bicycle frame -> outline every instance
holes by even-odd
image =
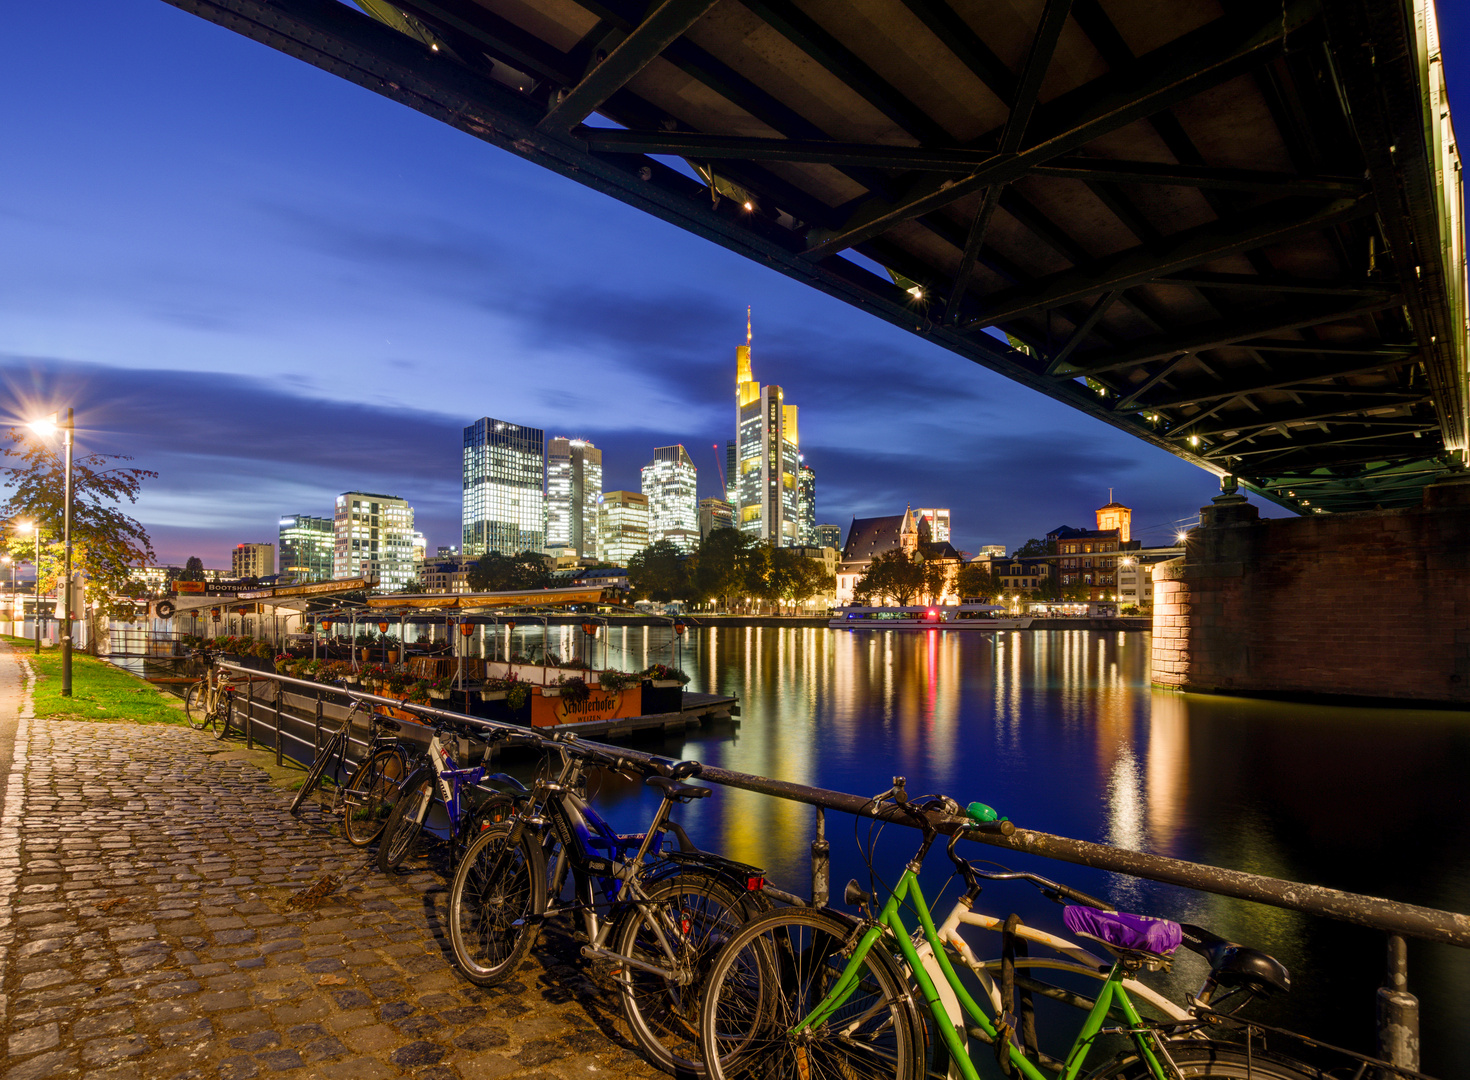
[[[945,951],[918,882],[916,864],[910,863],[874,923],[866,928],[839,979],[821,1003],[791,1031],[795,1034],[826,1022],[857,988],[863,960],[885,934],[892,933],[934,1018],[941,1037],[964,1080],[979,1080],[978,1074],[947,1010],[939,989],[899,913],[899,907],[906,899],[917,913],[923,934],[948,989],[964,1011],[991,1042],[1002,1038],[1000,1029],[963,986]],[[1124,1015],[1130,1036],[1155,1080],[1168,1080],[1170,1073],[1165,1072],[1145,1034],[1148,1030],[1124,986],[1128,970],[1121,961],[1114,962],[1066,1057],[1060,1072],[1054,1079],[1026,1058],[1008,1035],[1004,1036],[1009,1060],[1019,1074],[1030,1080],[1075,1080],[1086,1061],[1091,1046],[1114,1006]]]

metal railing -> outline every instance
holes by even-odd
[[[1327,918],[1384,932],[1387,936],[1386,984],[1378,991],[1379,1047],[1381,1058],[1415,1076],[1419,1062],[1418,1001],[1408,990],[1406,937],[1470,949],[1470,916],[1396,901],[1175,859],[1017,827],[1013,835],[967,833],[968,840],[1042,857]],[[334,687],[221,662],[218,667],[253,678],[246,684],[243,731],[249,745],[255,746],[257,729],[269,730],[278,765],[284,755],[309,767],[311,759],[283,751],[287,740],[314,754],[322,744],[322,720],[328,716],[339,721],[347,715],[351,704],[328,701],[328,696],[411,711],[427,718],[488,729],[523,727],[342,687]],[[830,868],[825,816],[828,810],[914,827],[911,817],[892,807],[874,807],[869,798],[705,765],[698,779],[815,807],[815,830],[811,850],[811,905],[824,906],[829,902]],[[612,747],[589,741],[585,744],[609,751],[634,762],[669,762],[667,758],[624,747]],[[254,689],[260,681],[273,686],[273,694],[257,696]],[[287,729],[287,707],[311,714],[289,717],[296,732]],[[399,734],[417,739],[410,725]],[[265,722],[254,715],[261,708],[269,715]],[[363,740],[352,740],[353,747],[367,747]]]

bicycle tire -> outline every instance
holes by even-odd
[[[234,695],[226,690],[221,688],[216,699],[211,722],[214,727],[216,740],[225,740],[229,735],[234,709]]]
[[[184,699],[184,708],[191,727],[197,730],[202,730],[207,726],[209,719],[208,711],[205,707],[207,702],[207,684],[202,679],[188,686]]]
[[[1186,1080],[1325,1080],[1328,1074],[1311,1065],[1277,1053],[1254,1047],[1249,1050],[1241,1044],[1185,1039],[1167,1041],[1167,1051]],[[1133,1052],[1090,1075],[1088,1080],[1142,1080],[1152,1075],[1146,1062]]]
[[[349,843],[358,847],[366,847],[379,839],[398,802],[403,778],[409,769],[401,751],[390,746],[379,749],[366,758],[347,781],[342,792],[344,834]]]
[[[332,755],[338,753],[346,738],[345,728],[330,739],[322,750],[316,756],[288,811],[295,816],[309,797],[318,788]]]
[[[925,1073],[925,1035],[903,971],[879,941],[864,957],[856,989],[828,1021],[793,1035],[793,1029],[816,1008],[848,963],[844,950],[855,924],[827,911],[790,908],[757,917],[740,930],[718,956],[708,978],[700,1022],[701,1050],[708,1080],[919,1080]]]
[[[483,830],[470,846],[455,872],[448,904],[450,939],[455,963],[470,981],[482,986],[495,985],[511,977],[534,944],[546,906],[546,865],[538,838],[526,829],[517,843],[511,842],[516,822],[494,824]]]
[[[631,904],[620,911],[611,936],[611,950],[625,957],[664,967],[670,962],[660,943],[658,928],[651,920],[658,919],[664,936],[675,952],[674,967],[692,976],[686,985],[629,965],[622,965],[616,973],[623,1010],[633,1036],[653,1064],[677,1075],[705,1075],[699,1051],[699,1011],[707,978],[716,954],[746,922],[749,893],[739,892],[709,872],[687,870],[647,887],[648,911]]]
[[[383,827],[377,854],[377,865],[384,874],[394,871],[406,858],[423,829],[423,823],[433,797],[436,778],[432,768],[420,768],[412,773],[402,786]]]

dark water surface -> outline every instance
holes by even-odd
[[[742,720],[640,747],[751,773],[866,795],[887,789],[893,775],[906,775],[910,794],[937,792],[989,803],[1024,827],[1173,857],[1470,913],[1470,805],[1466,798],[1470,713],[1303,705],[1155,691],[1148,685],[1149,634],[1115,632],[844,631],[748,628],[691,630],[679,645],[690,688],[738,695]],[[1383,981],[1384,935],[1306,916],[974,845],[970,853],[1041,873],[1107,898],[1122,908],[1191,922],[1270,953],[1291,967],[1294,988],[1286,1001],[1253,1006],[1252,1015],[1371,1052],[1375,988]],[[700,845],[766,868],[773,882],[806,894],[815,816],[810,808],[740,791],[717,790],[715,797],[685,808],[680,818]],[[1470,1076],[1470,952],[1411,942],[1410,987],[1424,1007],[1424,1068],[1442,1078]],[[669,630],[614,629],[606,643],[609,663],[626,668],[676,659]],[[981,897],[981,909],[1059,930],[1061,911],[1024,885],[995,884]],[[834,897],[852,875],[869,885],[850,817],[830,814]],[[631,828],[652,812],[657,799],[633,785],[608,785],[596,802],[610,819]],[[879,879],[892,882],[917,846],[917,832],[890,826],[877,843]],[[1204,963],[1183,952],[1172,975],[1155,978],[1179,992],[1198,988]],[[949,863],[936,848],[922,878],[932,905],[948,875]],[[570,656],[576,628],[552,628],[553,647]]]

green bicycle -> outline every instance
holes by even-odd
[[[924,831],[922,843],[878,915],[860,920],[830,909],[786,908],[756,918],[735,934],[713,963],[700,1016],[702,1055],[712,1080],[919,1080],[932,1076],[978,1080],[982,1074],[968,1043],[983,1042],[991,1070],[1027,1080],[1077,1080],[1101,1034],[1124,1035],[1132,1046],[1086,1074],[1093,1080],[1182,1080],[1199,1077],[1244,1080],[1316,1080],[1324,1075],[1314,1067],[1252,1045],[1213,1040],[1203,1035],[1225,999],[1288,989],[1287,969],[1263,953],[1226,941],[1196,927],[1116,911],[1103,901],[1036,875],[979,869],[955,853],[956,842],[969,831],[1009,834],[1014,827],[985,805],[972,802],[964,815],[950,798],[910,804],[900,779],[872,805],[890,801]],[[1051,994],[1087,1010],[1081,1028],[1062,1059],[1051,1058],[1037,1048],[1029,1009],[1012,1010],[1015,986],[1046,988],[1028,977],[1032,968],[1064,969],[1102,982],[1093,1001],[1061,990]],[[984,879],[1027,879],[1055,901],[1072,901],[1063,918],[1069,931],[1103,945],[1112,960],[1101,960],[1072,940],[972,911]],[[941,829],[951,832],[948,853],[968,889],[937,928],[918,882],[918,870]],[[1183,1008],[1138,981],[1139,972],[1164,967],[1180,943],[1207,957],[1212,968],[1201,991]],[[956,931],[961,923],[1006,934],[1006,959],[981,963]],[[956,973],[951,953],[977,976],[982,992],[973,996]],[[871,913],[874,900],[853,881],[845,899]],[[917,914],[921,931],[912,934],[899,913],[905,903]],[[1026,940],[1048,946],[1057,958],[1028,957]],[[1145,1020],[1135,998],[1162,1019]]]

